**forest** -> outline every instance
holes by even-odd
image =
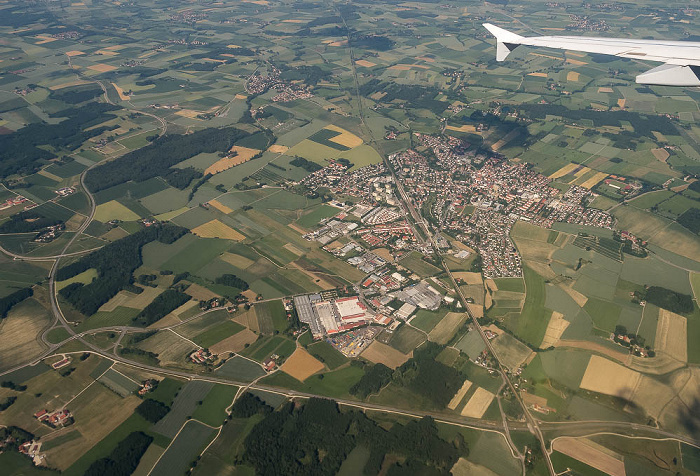
[[[393,374],[392,370],[385,365],[380,363],[374,365],[367,371],[364,374],[358,382],[350,388],[350,393],[363,400],[368,396],[379,391],[383,387],[390,382]]]
[[[114,160],[103,164],[88,171],[85,176],[86,185],[93,193],[131,180],[139,182],[158,176],[168,176],[171,172],[169,168],[189,158],[202,153],[211,153],[227,151],[239,140],[249,135],[247,132],[231,127],[220,129],[208,128],[186,135],[168,135],[155,139],[151,144],[128,153]]]
[[[144,400],[135,410],[138,414],[151,423],[155,423],[162,419],[170,410],[170,408],[162,402],[148,398]]]
[[[314,162],[308,160],[304,158],[296,156],[293,160],[290,161],[290,165],[302,168],[308,172],[314,172],[323,168],[322,166]]]
[[[18,290],[0,299],[0,319],[6,318],[9,312],[15,305],[32,296],[33,294],[33,289],[30,287],[26,287]]]
[[[157,321],[186,302],[190,300],[191,296],[173,289],[168,289],[159,295],[132,320],[136,323],[145,327]]]
[[[645,291],[635,293],[635,295],[640,301],[644,300],[659,307],[675,313],[688,313],[692,312],[694,308],[692,296],[675,292],[669,289],[657,286],[650,286]]]
[[[233,274],[224,274],[216,278],[215,281],[216,284],[220,284],[239,289],[243,292],[249,288],[249,284],[247,282]]]
[[[55,149],[63,148],[73,150],[77,148],[90,138],[97,136],[112,128],[105,127],[89,128],[116,117],[111,111],[119,110],[119,107],[100,103],[90,103],[79,108],[67,109],[51,115],[52,118],[67,118],[56,124],[36,123],[30,124],[10,134],[0,135],[0,179],[15,174],[30,174],[37,170],[50,159],[55,158],[54,154],[37,146],[50,146]]]
[[[153,440],[153,437],[140,432],[133,432],[117,444],[117,446],[107,457],[101,458],[93,462],[84,474],[84,476],[123,476],[132,474],[137,467],[143,455]]]
[[[312,475],[336,474],[350,451],[359,445],[371,449],[371,454],[364,468],[364,474],[379,474],[385,455],[389,453],[406,457],[405,463],[392,463],[387,474],[426,474],[447,475],[459,457],[468,455],[468,446],[462,441],[447,442],[439,437],[435,422],[429,417],[403,425],[396,423],[387,431],[360,411],[341,411],[335,401],[311,397],[303,406],[296,402],[288,402],[280,410],[270,413],[251,430],[244,443],[245,451],[244,458],[255,467],[257,474]]]
[[[689,209],[682,214],[677,218],[677,222],[689,230],[696,234],[700,234],[700,209],[694,207]]]
[[[145,228],[133,234],[106,245],[102,248],[58,270],[56,279],[60,281],[68,279],[94,267],[97,271],[99,278],[86,285],[78,282],[70,284],[59,291],[59,294],[83,314],[89,316],[93,314],[105,303],[120,291],[133,283],[133,271],[142,264],[141,249],[147,243],[157,240],[165,244],[170,244],[186,233],[187,229],[171,224],[163,224]]]
[[[37,231],[47,227],[62,223],[61,220],[46,217],[33,210],[23,211],[13,215],[7,220],[0,224],[0,233],[25,233]]]

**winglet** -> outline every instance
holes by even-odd
[[[484,23],[483,25],[497,40],[497,53],[496,57],[497,61],[501,61],[505,60],[509,53],[515,49],[521,42],[525,38],[521,36],[506,30],[489,23]]]

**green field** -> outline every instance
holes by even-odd
[[[401,265],[407,268],[423,278],[436,275],[442,271],[435,266],[422,259],[422,255],[417,252],[411,252],[407,257],[403,258],[400,262]]]
[[[391,346],[403,353],[406,354],[415,349],[418,345],[427,340],[427,336],[420,331],[404,324],[397,329],[393,334],[389,342]]]
[[[231,320],[227,320],[219,324],[215,325],[207,330],[195,336],[192,340],[202,347],[207,348],[239,332],[245,327]]]
[[[350,360],[332,346],[332,345],[325,341],[322,341],[308,346],[307,349],[309,353],[328,366],[329,369],[334,370],[348,362]]]
[[[216,434],[216,430],[196,421],[188,421],[180,433],[177,437],[167,449],[150,473],[151,475],[160,476],[170,476],[174,474],[181,474],[187,471],[192,463],[204,448]]]
[[[348,366],[337,370],[313,376],[309,378],[302,383],[283,372],[277,372],[261,380],[261,384],[281,387],[304,392],[313,393],[333,398],[350,398],[349,389],[361,378],[364,373],[362,369],[352,366]],[[322,374],[323,378],[319,378]]]
[[[508,324],[518,337],[534,346],[539,346],[544,336],[552,312],[544,309],[545,295],[545,287],[544,278],[526,265],[523,268],[526,292],[525,302],[516,324]]]
[[[583,308],[591,317],[598,328],[609,332],[613,332],[620,316],[621,307],[613,303],[590,297]]]
[[[192,416],[193,418],[211,426],[219,426],[227,415],[226,410],[232,403],[238,389],[236,386],[222,385],[215,385],[209,392],[202,402],[202,404],[197,407]]]

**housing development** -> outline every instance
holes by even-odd
[[[545,0],[421,2],[316,0],[6,1],[0,4],[0,475],[411,475],[700,475],[700,95],[694,86],[666,86],[692,83],[690,59],[656,67],[679,48],[692,52],[698,46],[697,6],[649,0],[633,3],[550,2]],[[631,49],[609,55],[600,48],[622,42]]]

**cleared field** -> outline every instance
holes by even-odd
[[[415,316],[410,321],[411,325],[426,332],[430,332],[442,319],[446,314],[446,310],[430,311],[419,309]]]
[[[502,363],[507,367],[512,370],[520,367],[525,360],[532,354],[532,350],[512,336],[504,332],[500,332],[500,335],[491,342]]]
[[[132,221],[139,220],[141,217],[133,211],[115,200],[113,200],[97,206],[94,217],[95,220],[105,223],[111,220]]]
[[[156,334],[138,343],[137,347],[143,350],[157,354],[162,366],[182,364],[185,355],[197,349],[195,345],[170,331],[158,331]]]
[[[553,449],[607,474],[614,476],[626,476],[624,461],[621,456],[610,450],[602,446],[587,439],[562,437],[557,439],[553,444]]]
[[[687,320],[685,317],[664,309],[659,309],[659,316],[654,344],[655,350],[664,352],[673,358],[684,362],[688,362],[688,349]]]
[[[557,344],[565,330],[569,327],[570,322],[564,319],[562,314],[558,312],[553,312],[546,330],[545,335],[539,348],[546,349]]]
[[[59,291],[65,287],[73,283],[78,282],[85,284],[91,283],[94,278],[97,278],[97,271],[95,268],[91,268],[69,279],[62,281],[56,281],[56,289]]]
[[[471,387],[473,383],[469,380],[465,380],[462,386],[448,404],[448,408],[451,410],[456,410],[457,407],[467,393]]]
[[[103,64],[105,63],[101,63],[97,64],[88,66],[88,69],[99,72],[107,72],[112,71],[117,69],[117,67],[111,65]]]
[[[11,367],[23,362],[42,351],[44,347],[39,343],[37,337],[41,331],[49,322],[49,315],[47,310],[31,297],[12,308],[5,319],[0,320],[0,364],[0,368]]]
[[[452,272],[455,279],[459,280],[459,279],[463,280],[465,284],[474,285],[478,285],[483,283],[483,279],[480,273],[470,272]]]
[[[237,241],[241,241],[245,239],[244,235],[218,220],[217,218],[213,220],[196,227],[191,230],[193,234],[203,238],[216,238]]]
[[[223,261],[236,267],[242,270],[244,270],[255,263],[253,260],[237,254],[225,252],[218,258]]]
[[[464,458],[460,457],[456,464],[451,468],[450,472],[452,476],[498,476],[498,474],[483,466],[474,463]]]
[[[228,214],[233,212],[234,210],[223,204],[217,200],[215,199],[216,200],[211,200],[207,203],[211,206],[225,214]]]
[[[467,318],[466,313],[459,313],[449,312],[433,329],[428,335],[428,339],[441,345],[447,344]]]
[[[374,363],[381,363],[390,368],[395,369],[407,361],[411,355],[402,353],[392,347],[375,340],[367,349],[362,352],[361,356],[366,359]]]
[[[141,310],[153,301],[153,299],[163,292],[164,288],[154,288],[147,286],[143,288],[143,292],[139,294],[135,294],[125,291],[121,291],[106,303],[100,307],[99,312],[111,312],[120,306],[132,308]]]
[[[171,476],[177,474],[184,474],[189,468],[191,463],[211,440],[217,430],[196,421],[189,421],[184,427],[177,437],[163,454],[158,462],[149,474],[152,476]]]
[[[186,294],[190,295],[193,299],[198,300],[208,300],[219,296],[219,295],[208,289],[196,283],[191,283],[185,291]]]
[[[652,417],[658,419],[666,406],[675,396],[675,392],[670,385],[665,385],[653,378],[643,375],[641,381],[633,397],[633,401],[640,406]]]
[[[628,399],[632,398],[640,380],[641,374],[609,360],[599,356],[592,355],[581,382],[580,387],[584,389]]]
[[[346,147],[349,148],[353,148],[358,146],[362,144],[363,140],[355,135],[346,130],[341,128],[334,125],[328,125],[324,129],[335,131],[341,134],[329,139],[331,141]]]
[[[213,175],[222,172],[242,163],[246,162],[261,151],[257,149],[253,149],[239,146],[233,146],[230,152],[237,152],[237,155],[227,158],[222,158],[207,168],[204,173]]]
[[[425,278],[439,273],[440,269],[422,259],[422,255],[417,252],[412,252],[398,263],[407,268],[421,277]]]
[[[481,418],[488,408],[495,396],[493,393],[479,386],[460,413],[463,416],[475,418]]]
[[[252,361],[239,356],[236,356],[226,361],[226,363],[217,369],[216,373],[232,379],[248,382],[252,381],[265,374],[265,372],[260,365]]]
[[[324,364],[312,356],[309,352],[302,348],[297,348],[294,352],[283,364],[280,369],[296,379],[302,382],[314,374],[321,371],[325,368]]]

